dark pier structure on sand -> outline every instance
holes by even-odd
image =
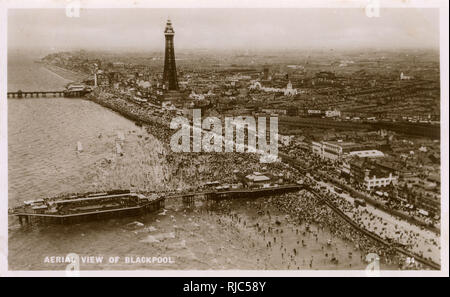
[[[267,196],[278,195],[289,192],[293,192],[301,190],[304,186],[295,184],[291,184],[281,186],[262,188],[247,188],[233,189],[222,191],[208,191],[161,195],[156,198],[151,198],[128,191],[117,190],[104,193],[96,193],[77,195],[61,198],[48,198],[25,202],[24,205],[9,210],[10,215],[17,216],[21,225],[25,224],[28,225],[34,223],[57,223],[61,224],[72,223],[76,223],[85,221],[128,216],[136,216],[156,211],[164,207],[166,199],[172,199],[181,198],[184,204],[190,205],[194,203],[196,199],[214,202],[225,199],[251,198],[257,198]]]
[[[74,98],[83,97],[89,92],[85,90],[71,90],[49,91],[23,91],[19,90],[16,92],[7,92],[7,98],[26,98],[59,97]]]
[[[18,217],[20,225],[30,225],[34,223],[43,223],[70,224],[112,218],[132,216],[136,216],[155,211],[164,207],[165,198],[161,198],[142,206],[135,206],[117,209],[98,210],[89,212],[65,214],[58,215],[40,214],[21,213],[13,214]]]
[[[73,195],[68,197],[39,199],[37,200],[24,202],[24,205],[9,210],[9,214],[18,217],[20,224],[45,223],[57,223],[61,224],[72,223],[76,223],[86,221],[129,216],[136,216],[162,209],[165,205],[165,198],[161,197],[151,198],[125,190],[115,190],[110,192]]]
[[[300,190],[304,188],[304,185],[292,184],[285,185],[272,187],[254,188],[243,188],[226,190],[214,191],[204,191],[170,195],[166,196],[168,198],[182,198],[183,203],[188,205],[194,203],[195,199],[205,200],[206,201],[215,202],[226,199],[243,199],[241,198],[251,199],[269,196],[279,195],[290,192],[295,192]]]
[[[291,184],[286,185],[271,187],[266,187],[253,189],[249,188],[233,189],[226,191],[218,191],[207,193],[207,199],[216,201],[226,199],[252,198],[256,198],[270,196],[278,195],[291,192],[295,192],[303,189],[303,185]]]

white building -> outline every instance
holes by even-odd
[[[343,148],[341,145],[334,143],[321,141],[323,142],[312,142],[312,149],[313,153],[318,155],[322,158],[328,159],[331,160],[337,160],[341,158],[343,154]]]
[[[254,81],[249,85],[249,90],[260,90],[265,92],[278,93],[282,93],[286,96],[292,96],[296,95],[300,93],[297,89],[292,88],[292,83],[289,81],[286,88],[282,88],[266,87],[262,86],[260,82],[256,81]]]
[[[312,142],[312,149],[313,153],[325,159],[334,160],[340,160],[360,148],[360,146],[354,143],[350,142],[344,142],[340,140],[338,141],[330,141]],[[365,154],[373,154],[369,152]],[[359,153],[363,155],[365,153]],[[363,151],[358,151],[361,152]]]
[[[297,90],[292,88],[292,84],[291,81],[289,81],[285,90],[284,91],[284,95],[287,96],[292,96],[297,95]]]
[[[283,146],[287,146],[290,145],[294,138],[294,137],[292,134],[291,136],[285,135],[280,135],[279,133],[278,137],[279,141]]]
[[[357,156],[361,158],[381,158],[385,156],[384,153],[378,150],[364,150],[360,151],[353,151],[349,153],[349,156]]]
[[[389,176],[385,177],[378,177],[374,175],[372,177],[368,176],[367,175],[364,179],[364,183],[363,184],[366,189],[369,190],[380,187],[385,187],[391,184],[396,185],[398,181],[398,176],[395,176],[391,173],[389,173]]]
[[[398,175],[395,175],[394,171],[381,166],[377,163],[372,161],[366,160],[362,160],[357,158],[349,161],[344,162],[341,168],[341,172],[344,173],[352,178],[367,190],[371,190],[375,188],[384,187],[391,185],[396,185],[398,182]]]
[[[341,112],[338,110],[327,110],[329,111],[325,111],[325,116],[328,117],[341,117]]]
[[[315,155],[318,155],[322,157],[322,143],[313,141],[311,145],[312,151]]]
[[[409,76],[407,76],[403,74],[405,73],[401,72],[400,76],[400,80],[409,80],[413,77]]]
[[[307,113],[312,116],[313,115],[321,115],[322,113],[322,111],[320,110],[308,110]]]

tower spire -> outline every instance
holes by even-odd
[[[168,90],[178,90],[178,85],[176,69],[174,49],[174,43],[173,41],[175,33],[171,22],[168,18],[164,32],[165,38],[165,57],[164,68],[163,79],[164,83],[168,88]]]

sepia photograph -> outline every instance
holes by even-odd
[[[448,38],[448,3],[444,1],[419,1],[416,6],[395,1],[289,1],[282,5],[274,1],[241,5],[222,1],[186,6],[179,1],[142,3],[97,1],[87,3],[76,1],[4,1],[1,7],[1,107],[0,191],[2,219],[1,276],[103,276],[109,272],[134,273],[144,276],[194,276],[203,272],[205,276],[256,276],[263,271],[293,276],[369,276],[448,275],[448,97]],[[188,281],[179,292],[264,291],[265,282],[227,287],[204,286]]]

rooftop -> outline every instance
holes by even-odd
[[[357,156],[361,158],[371,158],[384,157],[384,153],[380,151],[376,150],[365,150],[363,151],[355,151],[348,153],[352,156]]]

